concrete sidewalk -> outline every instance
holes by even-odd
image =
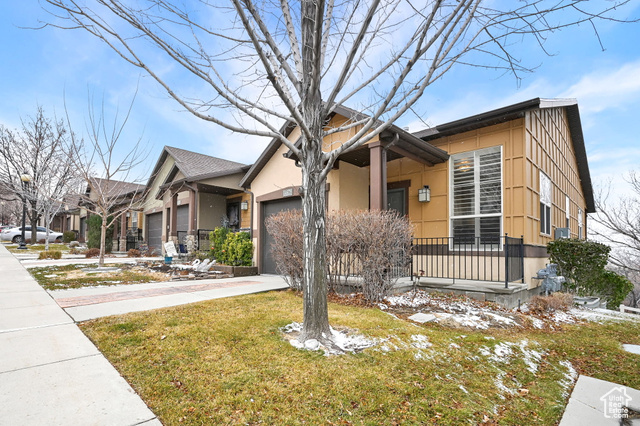
[[[635,411],[640,411],[640,391],[611,382],[601,380],[586,376],[579,376],[561,420],[558,426],[583,426],[587,425],[608,426],[621,425],[621,419],[616,411],[617,404],[628,407]],[[631,425],[640,425],[640,419],[628,418],[624,424]]]
[[[240,277],[224,279],[209,279],[186,281],[177,281],[127,285],[109,286],[52,291],[48,292],[60,306],[77,322],[108,316],[168,307],[214,299],[268,291],[285,289],[289,287],[280,276],[272,275]]]
[[[278,276],[267,276],[212,280],[160,283],[65,290],[46,293],[31,276],[19,261],[0,244],[0,425],[161,425],[159,421],[129,385],[73,322],[104,316],[165,307],[223,297],[286,288],[284,281]]]
[[[0,425],[161,425],[156,417],[122,377],[78,328],[73,321],[35,281],[15,257],[0,245],[0,399]]]

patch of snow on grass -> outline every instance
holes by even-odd
[[[563,391],[562,395],[563,401],[569,396],[569,391],[575,382],[578,376],[578,374],[572,365],[570,361],[564,360],[565,361],[560,361],[560,365],[566,369],[564,376],[560,381],[559,379],[559,384],[563,387]]]
[[[424,335],[412,335],[411,338],[413,342],[412,344],[415,348],[422,349],[427,349],[431,347],[432,343],[428,342],[428,337]]]

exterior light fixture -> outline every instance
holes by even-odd
[[[430,201],[431,193],[430,188],[428,185],[424,185],[423,188],[418,189],[418,201],[421,202],[428,202]]]
[[[248,205],[248,201],[242,201],[240,206],[241,210],[245,211],[248,210],[249,206]]]

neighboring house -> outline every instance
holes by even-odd
[[[595,211],[593,196],[577,102],[573,100],[548,100],[536,98],[531,100],[452,122],[413,134],[393,126],[377,140],[340,157],[327,179],[328,209],[394,209],[407,216],[414,227],[416,249],[411,273],[427,277],[510,282],[523,280],[530,289],[540,283],[532,278],[548,261],[545,245],[554,238],[557,228],[575,238],[586,238],[586,214]],[[254,241],[256,245],[256,261],[262,273],[276,273],[269,251],[271,240],[263,225],[266,217],[286,209],[299,208],[301,175],[286,146],[274,138],[240,183],[254,194]],[[327,126],[358,117],[357,113],[340,107]],[[290,141],[298,141],[300,134],[297,128],[288,123],[284,128]],[[328,143],[339,142],[339,132]],[[390,144],[396,133],[399,140]]]
[[[142,239],[142,231],[138,228],[141,221],[141,212],[146,192],[146,185],[128,182],[98,178],[93,178],[92,185],[87,185],[85,193],[80,195],[78,203],[79,209],[79,241],[86,241],[87,235],[87,221],[99,197],[105,200],[104,204],[109,206],[111,211],[118,215],[114,223],[112,237],[113,242],[112,251],[125,251],[132,248],[137,248]]]
[[[63,197],[62,205],[60,211],[56,213],[51,223],[51,229],[57,232],[74,231],[78,237],[79,236],[80,230],[80,213],[79,202],[80,196],[77,194],[68,194]],[[42,226],[46,226],[46,224],[42,224]]]
[[[202,251],[208,249],[208,233],[215,228],[225,224],[236,230],[243,229],[250,230],[251,218],[251,195],[238,185],[248,168],[246,165],[165,145],[149,179],[147,186],[148,193],[144,202],[144,237],[150,249],[160,252],[165,242],[172,241],[185,249],[189,240]]]

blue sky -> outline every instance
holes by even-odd
[[[0,6],[1,61],[0,66],[0,123],[11,128],[19,127],[21,119],[35,112],[38,104],[50,115],[64,116],[64,97],[76,132],[84,132],[88,92],[104,98],[108,116],[113,117],[117,108],[124,112],[137,86],[138,93],[126,136],[135,141],[142,133],[148,144],[149,162],[154,164],[163,145],[170,145],[249,164],[256,159],[269,140],[238,135],[193,117],[168,97],[155,82],[119,58],[102,43],[85,32],[54,29],[30,30],[19,27],[37,27],[40,21],[49,19],[36,1],[4,1]],[[490,70],[461,67],[453,70],[442,80],[428,90],[420,105],[415,110],[428,124],[438,124],[535,97],[554,98],[578,98],[592,178],[597,186],[609,179],[619,181],[626,172],[636,167],[640,156],[640,24],[602,23],[598,28],[604,52],[590,26],[585,25],[552,34],[545,47],[553,56],[547,56],[532,45],[521,45],[522,56],[526,64],[537,68],[533,73],[524,75],[519,84],[513,76]],[[416,131],[424,127],[415,115],[407,115],[398,124]],[[637,2],[623,10],[619,17],[640,17],[640,6]]]

